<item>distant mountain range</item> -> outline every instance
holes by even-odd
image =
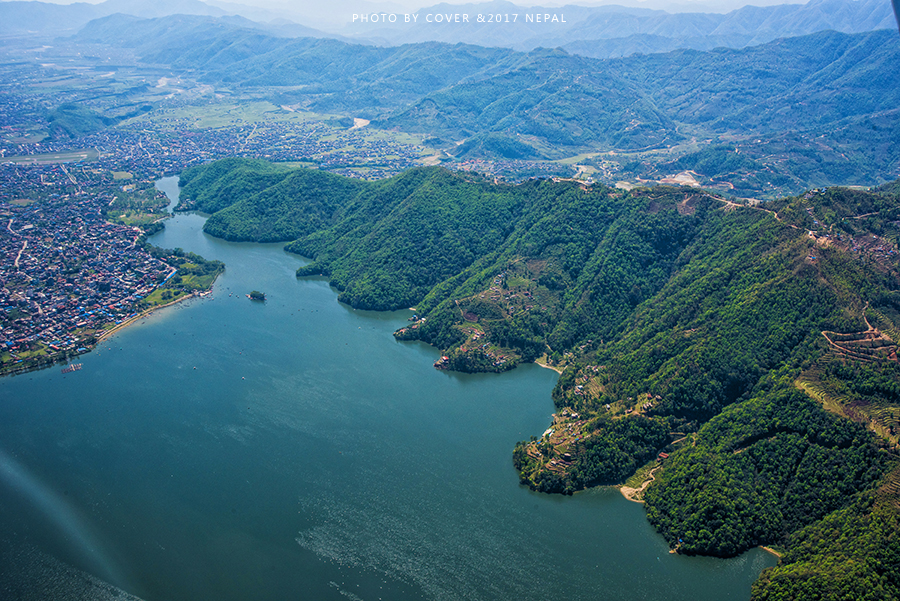
[[[415,11],[416,18],[407,23],[401,8],[352,0],[337,0],[329,5],[332,17],[324,22],[317,12],[322,6],[260,8],[235,3],[167,0],[108,0],[96,5],[84,3],[60,5],[37,2],[0,2],[0,35],[22,35],[33,33],[52,35],[76,31],[92,20],[119,13],[144,18],[154,18],[178,14],[231,18],[239,27],[262,30],[281,37],[351,38],[362,44],[392,46],[430,41],[471,44],[528,51],[541,47],[561,47],[569,52],[597,58],[621,57],[637,53],[658,53],[684,48],[707,50],[719,47],[739,48],[765,43],[778,38],[799,36],[826,30],[855,33],[898,27],[890,5],[885,0],[813,0],[806,4],[787,4],[764,7],[748,6],[726,13],[678,13],[613,5],[600,6],[524,7],[502,0],[461,5],[438,4]],[[395,22],[354,19],[354,15],[397,14]],[[428,15],[466,15],[469,22],[439,22]],[[526,15],[536,15],[541,22],[529,21]],[[499,16],[502,23],[486,22]],[[556,16],[547,22],[543,15]]]
[[[329,34],[287,20],[267,11],[244,5],[222,3],[219,7],[197,0],[107,0],[96,5],[80,2],[64,5],[33,1],[18,1],[0,2],[0,36],[17,36],[33,34],[55,36],[75,33],[92,20],[116,14],[145,18],[155,18],[179,14],[223,18],[240,27],[266,30],[270,34],[292,37],[325,37]]]
[[[525,51],[540,47],[561,47],[570,52],[601,58],[627,56],[636,52],[662,52],[682,48],[705,50],[720,47],[738,48],[760,44],[784,37],[792,37],[828,30],[855,33],[896,27],[890,4],[882,0],[813,0],[806,4],[786,4],[766,7],[748,6],[724,14],[706,13],[676,13],[611,5],[596,7],[568,6],[556,7],[524,7],[502,0],[461,5],[440,4],[418,10],[420,18],[408,23],[402,18],[387,26],[357,21],[340,32],[346,35],[363,37],[388,45],[429,41],[437,41],[507,47]],[[467,14],[470,22],[426,21],[428,15]],[[478,15],[502,16],[501,23],[478,23]],[[527,21],[526,15],[551,15],[550,22]],[[552,20],[554,15],[560,17],[559,23]]]
[[[575,146],[591,143],[633,149],[679,139],[676,123],[688,123],[721,133],[761,134],[809,129],[860,116],[895,110],[900,104],[900,48],[895,31],[851,35],[828,32],[781,40],[743,50],[723,49],[707,52],[689,50],[611,60],[590,59],[558,50],[536,50],[525,54],[500,48],[424,43],[384,48],[305,38],[286,41],[257,30],[245,29],[215,18],[178,16],[146,20],[117,15],[90,22],[75,40],[133,48],[143,61],[190,71],[203,82],[242,87],[268,87],[285,103],[298,103],[322,112],[349,112],[375,121],[380,125],[459,139],[487,131],[535,136],[554,144]]]
[[[697,164],[682,161],[680,154],[648,164],[629,164],[632,175],[658,180],[671,171],[693,170],[708,178],[725,177],[742,195],[774,195],[817,185],[845,184],[874,185],[900,175],[900,153],[895,144],[900,127],[900,45],[896,29],[848,35],[831,31],[778,40],[744,49],[684,50],[611,59],[588,58],[559,50],[538,49],[525,53],[503,48],[429,42],[383,47],[304,37],[286,40],[261,30],[242,27],[240,19],[182,15],[153,19],[114,15],[91,21],[73,40],[129,48],[142,62],[174,70],[220,88],[264,94],[276,104],[368,119],[373,126],[431,135],[436,144],[457,157],[558,158],[592,150],[626,152],[664,150],[690,140],[718,140],[743,153],[740,174],[724,168],[735,163],[726,151],[697,155]]]

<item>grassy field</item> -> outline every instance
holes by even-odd
[[[218,275],[218,273],[205,275],[187,274],[182,275],[182,284],[183,286],[193,290],[206,290],[210,288]],[[182,269],[187,270],[197,266],[190,263],[186,263],[181,266]]]
[[[226,103],[202,106],[189,106],[167,109],[158,109],[123,122],[123,125],[153,124],[154,128],[163,129],[173,129],[180,128],[187,124],[194,129],[217,128],[229,126],[250,125],[256,122],[288,122],[301,123],[326,120],[332,116],[306,112],[290,111],[266,101],[251,101],[240,104]]]
[[[162,288],[158,288],[142,300],[151,307],[155,307],[173,302],[175,300],[179,299],[187,294],[180,289]]]
[[[565,165],[572,165],[577,164],[586,160],[596,157],[599,153],[595,152],[588,152],[555,161],[554,162]]]
[[[112,212],[108,213],[108,219],[112,222],[128,226],[135,226],[142,227],[160,220],[163,216],[157,213],[147,213],[136,211],[124,211],[126,212],[116,213]]]
[[[658,461],[654,459],[641,467],[630,477],[625,481],[624,486],[632,488],[639,488],[647,480],[652,469],[658,465]]]

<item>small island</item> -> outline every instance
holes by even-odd
[[[297,276],[326,275],[342,301],[356,309],[393,310],[415,306],[415,315],[394,337],[430,343],[440,350],[436,369],[464,372],[499,372],[539,360],[562,371],[552,395],[557,410],[544,434],[517,443],[511,455],[521,483],[539,492],[570,494],[597,485],[624,485],[630,499],[643,501],[648,519],[677,554],[731,557],[762,544],[784,550],[780,565],[764,572],[752,591],[753,599],[857,598],[855,585],[887,591],[882,598],[896,598],[896,568],[870,560],[900,554],[900,485],[898,399],[900,336],[900,181],[867,191],[833,187],[756,205],[710,193],[664,186],[624,190],[569,181],[531,180],[512,185],[471,174],[433,167],[413,169],[375,184],[312,170],[284,176],[271,190],[230,196],[231,207],[216,209],[203,231],[230,240],[246,240],[246,231],[260,232],[258,241],[289,240],[285,249],[313,260],[297,270]],[[197,196],[213,184],[224,190],[245,176],[235,163],[212,163],[184,170],[184,195]],[[304,228],[288,227],[281,215],[303,216]]]
[[[264,292],[256,291],[258,290],[253,290],[246,296],[250,299],[254,301],[259,301],[263,302],[266,300],[266,296]]]

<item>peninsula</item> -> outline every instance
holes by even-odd
[[[753,592],[758,599],[797,598],[826,582],[830,590],[846,591],[862,582],[890,591],[897,570],[868,558],[900,551],[897,459],[900,409],[897,343],[900,338],[900,277],[897,242],[900,220],[900,183],[868,191],[821,188],[760,206],[700,191],[661,187],[627,191],[567,181],[532,180],[511,186],[472,174],[422,167],[379,182],[359,182],[304,169],[276,173],[266,164],[234,161],[189,169],[182,174],[183,194],[201,208],[230,199],[206,221],[205,231],[229,240],[285,241],[286,249],[313,258],[297,275],[325,275],[340,292],[339,299],[361,309],[393,309],[416,306],[416,320],[394,334],[400,340],[423,340],[441,348],[441,367],[463,371],[502,371],[537,360],[563,371],[553,396],[559,410],[544,435],[517,444],[512,456],[523,483],[539,491],[568,493],[599,484],[620,484],[640,469],[654,480],[641,490],[649,519],[679,553],[732,556],[759,544],[786,549],[781,565],[764,573]],[[842,543],[810,545],[836,528],[842,532]],[[807,580],[792,577],[798,570],[811,575]]]

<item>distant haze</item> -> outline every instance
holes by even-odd
[[[889,0],[812,0],[802,3],[762,0],[736,8],[746,0],[680,0],[676,5],[657,0],[582,0],[577,4],[561,0],[524,0],[520,3],[498,0],[479,2],[459,0],[320,0],[310,3],[275,0],[117,0],[56,4],[37,1],[0,0],[0,35],[44,35],[49,39],[76,32],[89,22],[119,13],[145,19],[161,18],[179,14],[223,19],[227,26],[260,29],[281,37],[331,37],[375,46],[397,46],[421,42],[458,43],[529,51],[538,47],[557,48],[598,59],[683,49],[708,50],[719,47],[739,48],[765,43],[780,37],[792,37],[827,30],[856,33],[897,27]]]
[[[681,0],[674,2],[663,0],[585,0],[577,1],[555,0],[546,1],[534,0],[522,0],[513,3],[523,7],[532,6],[594,6],[615,5],[662,10],[669,12],[711,12],[724,13],[747,5],[764,6],[783,4],[805,4],[805,1],[787,0]],[[355,2],[343,0],[338,2],[336,6],[356,4],[369,4],[383,6],[393,6],[399,9],[413,10],[438,4],[473,4],[472,0],[445,0],[437,2],[426,0],[395,0],[391,2]],[[246,0],[243,4],[263,7],[273,11],[281,10],[294,11],[298,8],[290,3],[267,0]],[[306,8],[316,7],[322,10],[334,10],[336,3],[320,1],[308,3]],[[214,1],[210,4],[219,4]]]
[[[668,2],[664,0],[585,0],[570,2],[563,0],[550,0],[541,2],[525,0],[514,3],[524,7],[536,5],[547,6],[594,6],[615,5],[662,10],[673,13],[680,12],[707,12],[724,13],[747,5],[758,6],[768,6],[782,4],[805,4],[805,1],[789,0],[680,0],[676,2]],[[389,2],[370,2],[349,0],[305,2],[302,8],[297,3],[281,2],[270,0],[245,0],[238,2],[222,2],[211,0],[208,4],[225,8],[229,5],[241,4],[265,9],[274,13],[290,14],[307,12],[312,13],[335,12],[344,8],[361,7],[367,5],[374,10],[414,10],[439,3],[426,0],[396,0]],[[40,0],[48,3],[61,4],[72,4],[77,0]],[[440,4],[468,4],[471,0],[445,0]],[[89,4],[99,4],[102,0],[80,0]],[[0,0],[1,2],[22,0]]]
[[[449,14],[448,6],[469,5],[469,12],[478,11],[483,4],[486,12],[499,13],[515,11],[506,0],[492,0],[485,2],[462,0],[318,0],[311,2],[284,0],[115,0],[74,2],[66,0],[0,0],[0,3],[21,3],[36,2],[66,5],[105,5],[103,15],[118,12],[144,17],[157,17],[172,14],[203,14],[211,16],[237,15],[262,23],[281,22],[288,21],[320,30],[357,36],[367,34],[354,30],[354,15],[381,13],[394,13],[402,20],[404,14],[430,7]],[[571,2],[564,0],[520,0],[511,4],[524,8],[538,6],[545,10],[555,10],[561,14],[583,12],[585,7],[619,6],[649,10],[660,10],[669,13],[728,13],[744,6],[769,6],[789,4],[807,4],[793,0],[680,0],[673,2],[662,0],[578,0]],[[47,29],[35,23],[28,28]],[[379,43],[385,43],[389,35]]]

